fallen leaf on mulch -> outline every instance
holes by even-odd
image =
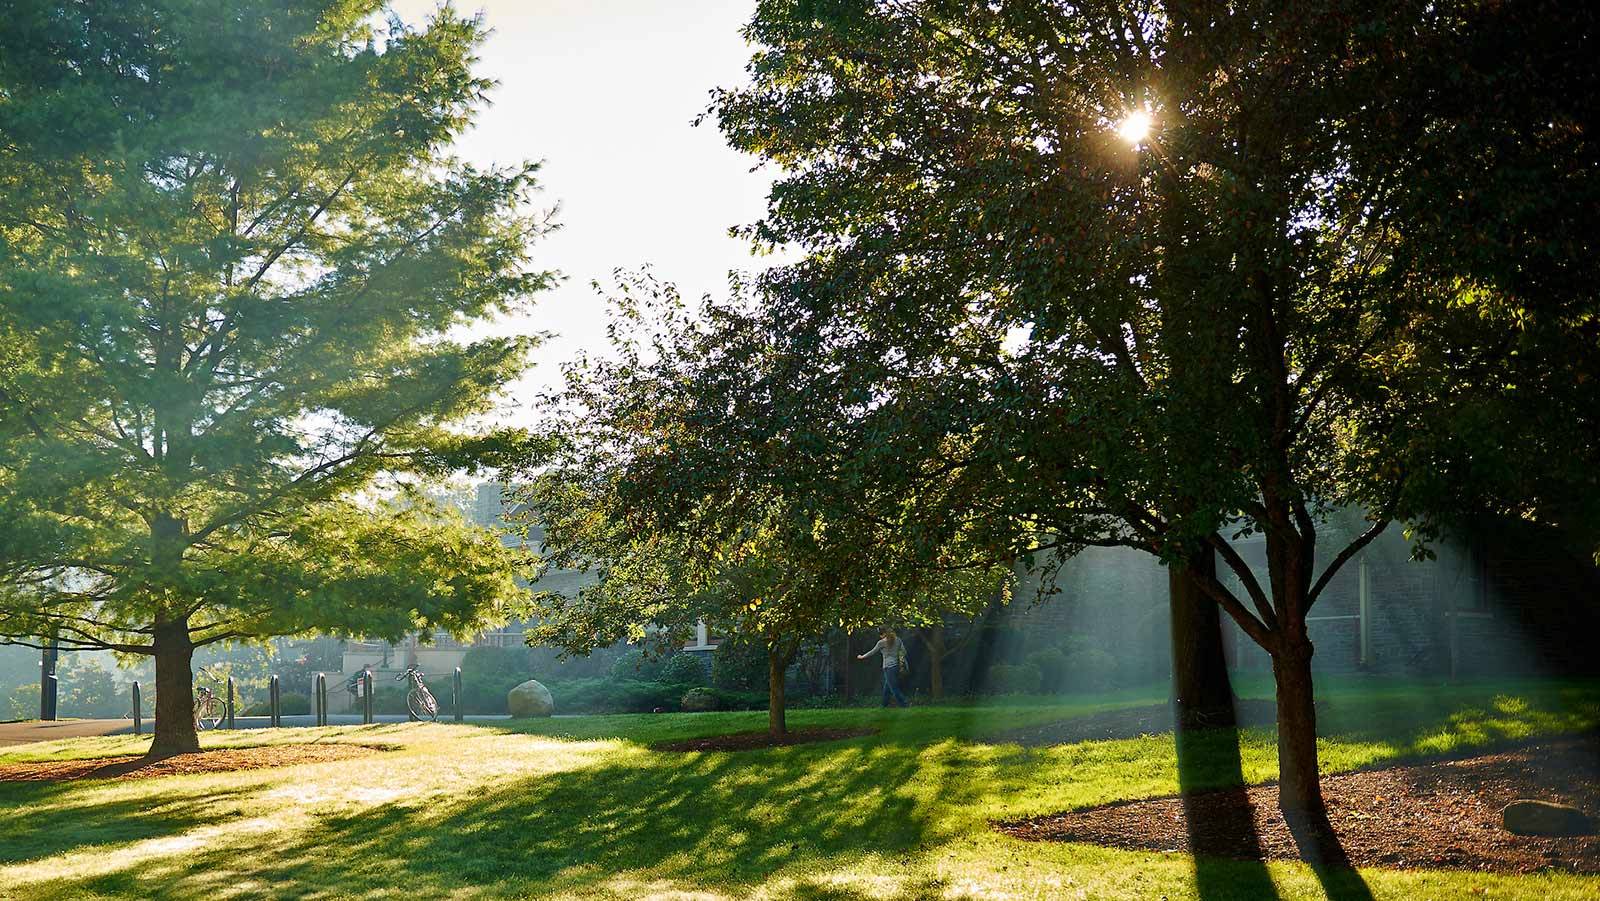
[[[0,782],[53,782],[83,779],[137,779],[176,775],[224,772],[329,762],[371,756],[383,750],[366,745],[342,744],[300,744],[218,749],[151,760],[138,756],[107,757],[94,759],[6,764],[0,765]]]
[[[1407,869],[1440,869],[1522,873],[1545,869],[1591,874],[1600,873],[1600,835],[1554,838],[1513,835],[1502,828],[1500,809],[1516,798],[1535,798],[1571,804],[1593,815],[1600,811],[1600,735],[1534,742],[1516,749],[1466,758],[1324,776],[1322,783],[1332,825],[1352,865]],[[1172,797],[1143,800],[995,824],[1000,831],[1025,840],[1084,842],[1126,849],[1189,853],[1197,846],[1204,855],[1244,859],[1298,860],[1301,854],[1277,809],[1277,785],[1269,784],[1231,790],[1196,792],[1187,799]]]
[[[874,734],[879,730],[871,728],[845,728],[809,727],[789,731],[783,737],[775,738],[765,731],[755,731],[673,741],[661,742],[651,745],[651,750],[677,752],[704,751],[739,751],[840,740]]]

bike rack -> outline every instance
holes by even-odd
[[[463,722],[462,697],[462,671],[460,665],[454,668],[453,681],[453,715],[456,722]]]
[[[137,736],[142,734],[141,687],[139,681],[133,681],[131,689],[133,734]]]

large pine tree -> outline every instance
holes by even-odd
[[[498,391],[526,365],[528,338],[456,339],[456,327],[523,303],[551,277],[529,266],[527,247],[545,226],[528,211],[534,166],[479,170],[448,155],[492,85],[471,70],[485,25],[442,8],[422,27],[405,27],[374,0],[137,0],[125,4],[13,4],[0,39],[0,481],[0,638],[154,656],[157,695],[154,755],[195,750],[190,659],[197,646],[326,628],[395,638],[409,630],[471,632],[502,617],[521,595],[512,578],[518,560],[491,535],[394,495],[419,478],[512,460],[529,445],[520,431],[465,432],[459,422],[491,408]]]

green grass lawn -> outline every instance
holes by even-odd
[[[760,752],[675,754],[648,751],[650,741],[761,728],[765,713],[591,717],[538,721],[503,727],[407,724],[206,735],[206,746],[312,741],[387,744],[394,752],[354,761],[268,770],[117,782],[0,785],[0,898],[470,898],[474,897],[859,898],[1130,898],[1325,897],[1315,873],[1300,864],[1208,863],[1201,893],[1193,860],[1186,856],[1019,842],[990,830],[989,821],[1177,791],[1171,736],[1027,749],[982,740],[997,730],[1098,709],[1104,702],[1027,706],[795,711],[790,725],[871,725],[883,730],[873,737]],[[1539,683],[1445,686],[1412,682],[1329,682],[1324,691],[1322,762],[1329,773],[1411,756],[1454,752],[1535,735],[1591,729],[1600,723],[1600,685]],[[1600,878],[1557,875],[1502,877],[1468,873],[1361,870],[1372,897],[1413,900],[1466,898],[1591,899],[1600,896]],[[0,754],[0,762],[138,753],[149,740],[127,736],[20,746]],[[1276,775],[1271,730],[1249,730],[1243,736],[1243,771],[1252,782]]]

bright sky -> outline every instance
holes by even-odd
[[[612,270],[650,264],[658,277],[676,283],[687,299],[724,289],[727,270],[761,267],[744,242],[728,237],[728,227],[753,221],[762,213],[770,175],[750,172],[753,160],[727,148],[713,122],[694,128],[690,121],[705,108],[711,88],[740,84],[750,51],[738,31],[753,12],[754,0],[457,0],[456,7],[466,13],[481,9],[494,33],[482,49],[479,72],[500,82],[476,128],[459,142],[458,154],[478,164],[541,160],[545,202],[559,205],[559,229],[533,249],[537,265],[561,271],[566,281],[540,297],[532,316],[505,325],[511,329],[558,333],[538,354],[538,364],[523,381],[519,396],[558,381],[558,365],[580,350],[604,347],[604,302],[589,283],[610,284]],[[394,0],[394,8],[407,23],[418,23],[437,6],[436,0]],[[533,412],[520,400],[514,418],[525,423]]]

